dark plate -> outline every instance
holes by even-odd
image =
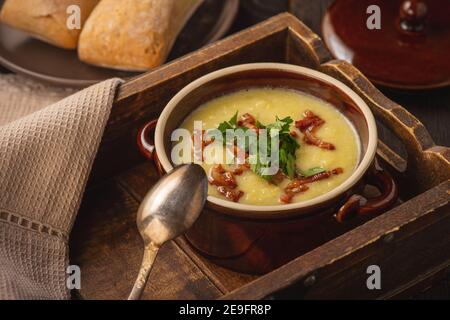
[[[83,87],[113,77],[129,78],[139,74],[108,69],[95,67],[84,63],[78,59],[76,50],[66,50],[55,47],[35,39],[20,31],[11,28],[0,23],[0,64],[15,72],[25,74],[43,81],[60,85]],[[206,0],[189,21],[179,36],[169,57],[169,61],[195,50],[224,36],[231,26],[237,13],[239,5],[239,0]],[[0,0],[0,6],[5,2]]]

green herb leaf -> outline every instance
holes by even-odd
[[[238,113],[238,111],[236,111],[235,115],[230,119],[229,124],[234,127],[236,127],[237,123]]]
[[[290,153],[289,152],[288,157],[286,164],[286,171],[287,175],[290,179],[294,179],[295,177],[295,156]]]
[[[220,123],[217,129],[222,133],[224,144],[226,141],[226,131],[231,129],[234,130],[237,128],[237,122],[238,112],[236,112],[232,118],[228,121],[223,121],[225,122]]]
[[[263,124],[256,120],[256,127],[260,129],[267,129],[267,140],[268,142],[273,135],[278,134],[279,140],[279,167],[282,172],[291,179],[295,179],[296,168],[295,164],[296,156],[296,151],[300,146],[295,138],[290,135],[290,127],[294,121],[291,117],[286,117],[281,119],[277,116],[274,123],[267,125]],[[234,130],[238,129],[237,125],[238,113],[236,113],[229,121],[225,121],[220,124],[218,128],[222,133],[224,138],[224,143],[226,140],[226,130],[232,129]],[[251,164],[251,170],[263,178],[270,181],[272,177],[263,174],[262,169],[271,167],[271,163],[262,163],[260,157],[258,155],[256,164]],[[266,155],[271,156],[271,143],[269,142],[266,147]],[[246,146],[245,150],[248,151],[250,146],[246,142]],[[238,128],[247,131],[249,128]]]

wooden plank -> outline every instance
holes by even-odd
[[[134,166],[140,162],[134,146],[136,132],[146,121],[157,118],[169,100],[186,85],[196,79],[215,70],[238,64],[257,62],[284,62],[286,55],[287,26],[290,15],[284,14],[229,37],[172,62],[155,69],[122,85],[117,95],[93,168],[92,180],[101,180]]]
[[[446,296],[448,297],[450,292],[445,286],[446,282],[449,281],[448,277],[450,274],[450,259],[442,264],[428,270],[424,273],[418,275],[412,280],[382,296],[381,299],[406,299],[410,298],[419,299],[426,293],[429,297],[437,293],[437,295],[442,297],[444,292],[435,292],[438,290],[443,290],[447,289]],[[440,284],[444,284],[444,287]]]
[[[432,215],[447,215],[444,219],[435,221],[422,230],[414,230],[408,235],[402,233],[408,228],[416,228],[412,226],[406,226],[402,232],[394,234],[396,238],[405,237],[386,244],[382,243],[377,244],[379,249],[372,255],[343,271],[321,279],[321,283],[307,291],[304,296],[305,299],[337,299],[385,299],[400,296],[402,292],[406,291],[411,294],[415,294],[419,284],[426,282],[434,273],[435,265],[440,270],[447,267],[450,259],[450,225],[449,206],[436,209]],[[381,270],[381,290],[368,290],[366,283],[368,277],[367,268],[371,265],[378,265]],[[428,224],[424,221],[429,217],[423,217],[419,223]]]
[[[143,249],[143,244],[136,227],[135,216],[139,203],[114,180],[110,180],[106,183],[88,191],[84,199],[70,239],[70,262],[80,266],[82,274],[80,296],[84,299],[125,299],[129,294],[140,266]],[[157,258],[142,299],[213,299],[218,297],[221,293],[173,241],[163,246]]]
[[[341,298],[350,297],[371,298],[380,296],[400,286],[412,278],[450,259],[450,180],[440,185],[349,232],[300,257],[269,274],[223,297],[225,299],[260,299],[277,292],[281,297],[291,293],[297,298]],[[385,288],[380,291],[370,291],[365,288],[366,270],[368,263],[383,265],[384,270],[392,271],[385,280]],[[314,287],[308,288],[304,286],[313,283]]]
[[[223,293],[227,293],[244,285],[257,278],[256,276],[248,275],[239,273],[217,266],[195,252],[185,240],[182,237],[176,240],[176,243],[204,273]],[[151,163],[144,163],[120,175],[119,180],[122,185],[137,199],[143,199],[146,193],[156,181],[157,177],[156,171]]]

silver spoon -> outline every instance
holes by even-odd
[[[182,234],[193,225],[203,209],[207,196],[208,184],[206,174],[201,166],[194,164],[186,164],[178,167],[162,178],[148,193],[145,197],[139,208],[137,216],[137,225],[140,233],[144,241],[145,249],[142,264],[137,279],[127,300],[135,300],[139,299],[144,289],[157,254],[160,248],[164,243],[177,237]]]

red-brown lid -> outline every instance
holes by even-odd
[[[345,60],[353,64],[375,83],[385,86],[403,89],[426,89],[450,86],[450,0],[336,0],[327,11],[322,24],[324,40],[331,52],[336,58]],[[380,23],[377,23],[378,7],[379,11]]]

